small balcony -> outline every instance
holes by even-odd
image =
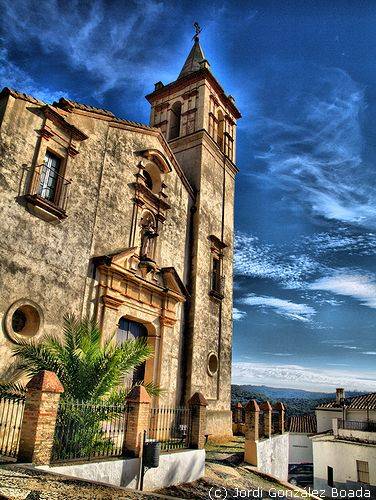
[[[66,209],[71,181],[64,178],[56,169],[52,168],[46,164],[42,164],[36,166],[32,176],[29,192],[25,196],[29,210],[36,215],[48,221],[61,220],[67,218]]]
[[[376,443],[376,421],[353,421],[338,419],[337,422],[337,429],[334,428],[334,434],[337,439],[352,441],[356,441],[368,443]]]
[[[213,273],[212,277],[211,288],[209,294],[214,297],[220,300],[222,300],[225,296],[225,276],[214,273]]]

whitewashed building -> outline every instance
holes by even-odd
[[[297,416],[291,416],[288,422],[289,440],[289,464],[313,463],[312,441],[309,437],[317,433],[316,417],[313,415],[299,415]]]
[[[319,433],[312,437],[314,472],[314,489],[325,491],[326,496],[334,498],[376,498],[376,393],[373,393],[346,399],[343,389],[337,389],[337,400],[320,405],[316,410],[317,424]]]

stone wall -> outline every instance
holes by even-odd
[[[0,243],[1,280],[0,315],[0,347],[2,354],[1,367],[9,362],[13,340],[6,330],[4,320],[11,305],[20,300],[31,301],[40,308],[42,317],[38,334],[61,334],[63,314],[70,313],[78,315],[95,314],[100,321],[103,307],[98,277],[93,266],[93,257],[110,254],[129,247],[133,213],[134,184],[140,159],[146,164],[154,162],[143,158],[141,152],[149,149],[160,151],[168,158],[171,171],[164,175],[168,205],[165,223],[160,224],[156,255],[158,267],[174,267],[181,281],[187,285],[190,269],[187,251],[189,240],[190,209],[194,202],[193,193],[166,145],[158,131],[132,124],[115,122],[110,118],[90,112],[59,110],[69,122],[89,137],[75,145],[79,153],[73,157],[66,155],[66,145],[59,137],[65,135],[54,122],[48,122],[43,111],[43,103],[22,99],[12,94],[2,97],[2,104],[7,103],[1,126],[1,155],[0,159],[2,192],[0,207],[2,215],[2,237]],[[152,370],[157,382],[166,390],[165,403],[176,404],[181,400],[182,360],[184,356],[184,308],[177,304],[174,310],[174,319],[167,324],[161,324],[161,310],[150,304],[150,296],[132,298],[132,307],[122,306],[112,308],[108,321],[102,324],[104,335],[111,334],[116,330],[119,319],[124,315],[148,324],[148,328],[154,335],[152,341],[161,354]],[[25,204],[25,197],[37,159],[43,158],[47,149],[65,156],[65,178],[71,179],[70,192],[65,219],[57,224],[44,220],[29,212]],[[140,243],[139,223],[142,209],[133,223],[136,248]],[[40,132],[47,122],[54,135],[47,140]],[[166,306],[172,310],[172,304]]]

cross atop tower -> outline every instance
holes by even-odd
[[[199,37],[200,32],[201,34],[202,29],[199,25],[198,22],[195,22],[193,26],[194,26],[195,30],[195,34],[193,38],[193,40],[198,41]]]

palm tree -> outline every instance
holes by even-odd
[[[124,413],[125,398],[129,389],[121,386],[122,377],[147,360],[152,354],[152,350],[144,339],[125,341],[120,345],[114,340],[115,333],[104,340],[96,321],[89,319],[79,320],[71,315],[64,317],[63,334],[61,338],[49,335],[37,341],[24,341],[13,347],[13,353],[17,362],[12,372],[32,376],[43,370],[55,371],[64,388],[56,427],[54,453],[59,459],[74,458],[83,458],[95,454],[106,453],[114,444],[103,430]],[[14,378],[6,383],[0,383],[0,393],[2,389],[10,394],[16,394],[23,389],[21,385],[13,382]],[[161,394],[161,389],[150,383],[144,385],[151,396]],[[69,428],[69,435],[65,432]]]
[[[120,387],[122,377],[147,360],[152,354],[152,350],[143,339],[126,341],[119,345],[114,339],[115,333],[103,340],[99,326],[93,319],[78,320],[72,315],[66,315],[64,319],[63,334],[62,338],[50,335],[42,337],[39,341],[24,341],[13,347],[13,354],[17,361],[15,369],[18,373],[33,376],[43,370],[55,371],[64,388],[63,399],[74,399],[83,402],[92,402],[109,401],[113,403],[123,401],[128,388]],[[158,395],[161,391],[152,384],[143,384],[151,395]]]

